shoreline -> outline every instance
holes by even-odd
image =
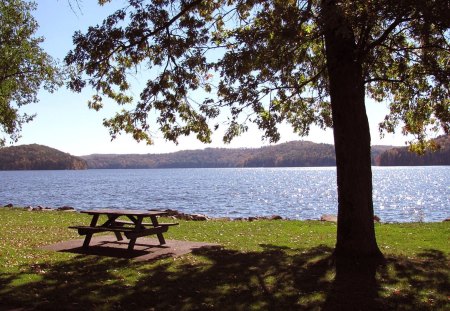
[[[337,223],[337,215],[329,214],[323,214],[319,219],[305,219],[303,220],[286,218],[279,215],[263,216],[235,217],[213,217],[202,214],[189,214],[171,209],[152,209],[156,211],[162,211],[167,213],[167,217],[179,220],[194,221],[245,221],[249,222],[261,220],[267,220],[274,221],[278,220],[291,221],[315,221]],[[16,206],[11,203],[1,206],[0,208],[6,208],[29,211],[33,212],[46,211],[75,212],[80,212],[80,210],[70,206],[52,207],[46,207],[39,205],[35,207],[31,206]],[[429,223],[450,222],[450,217],[444,219],[440,221],[428,222],[384,222],[376,215],[374,215],[374,223],[387,224]]]

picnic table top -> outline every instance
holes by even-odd
[[[166,215],[167,213],[163,211],[152,211],[124,209],[95,209],[93,210],[85,210],[81,211],[81,213],[85,213],[91,215],[101,215],[99,214],[126,216],[128,215],[133,216],[157,216]]]

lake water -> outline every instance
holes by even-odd
[[[298,219],[319,219],[322,214],[337,214],[336,168],[227,168],[225,169],[164,169],[120,170],[54,171],[0,171],[0,202],[2,206],[9,203],[20,206],[35,206],[39,205],[53,207],[68,205],[80,210],[96,208],[175,209],[186,213],[205,214],[212,217],[242,217],[279,215],[285,218]],[[375,212],[383,222],[392,222],[441,221],[450,216],[450,167],[373,167],[374,206]]]

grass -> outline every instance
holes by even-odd
[[[67,229],[69,225],[88,223],[91,217],[80,213],[57,212],[30,212],[18,209],[0,208],[0,309],[75,310],[330,310],[442,310],[450,308],[449,253],[450,223],[380,224],[376,226],[378,243],[386,257],[385,264],[378,266],[357,262],[342,265],[333,261],[331,256],[335,242],[336,224],[313,221],[271,221],[237,222],[216,221],[198,222],[180,221],[180,226],[170,229],[165,237],[171,239],[220,243],[222,247],[198,250],[191,254],[176,258],[168,258],[152,262],[136,262],[132,260],[45,251],[37,247],[79,237],[75,230]]]

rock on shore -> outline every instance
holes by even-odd
[[[29,206],[25,207],[26,210],[31,211],[76,211],[75,208],[68,206],[64,206],[56,208],[48,207],[46,207],[39,205],[34,207],[33,206]],[[14,205],[10,203],[3,206],[6,208],[14,208]]]
[[[176,210],[168,209],[162,211],[166,212],[168,216],[173,218],[176,219],[186,220],[201,221],[212,220],[233,221],[231,220],[240,221],[245,221],[266,220],[280,220],[284,219],[281,216],[277,215],[267,216],[240,218],[234,218],[224,217],[214,218],[201,214],[188,214],[180,212]]]

